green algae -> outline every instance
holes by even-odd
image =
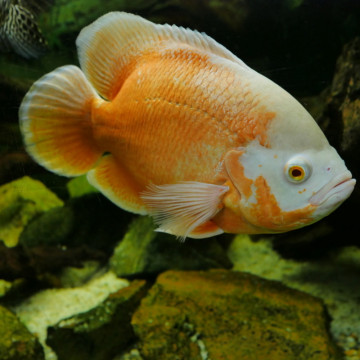
[[[16,316],[4,307],[0,306],[0,359],[5,360],[39,360],[44,359],[44,354],[41,346],[36,337],[29,332]]]
[[[6,246],[13,247],[17,245],[21,233],[26,225],[34,218],[52,208],[62,206],[63,202],[40,182],[26,176],[22,178],[4,185],[0,187],[0,238]]]
[[[78,197],[80,197],[87,194],[97,192],[99,192],[96,188],[89,184],[88,179],[87,181],[86,175],[82,175],[74,178],[69,181],[66,185],[71,198]]]

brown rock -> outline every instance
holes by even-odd
[[[360,38],[355,38],[354,40],[345,45],[342,52],[337,61],[335,72],[330,90],[327,97],[325,110],[323,115],[319,121],[321,126],[330,139],[330,142],[343,153],[347,157],[351,158],[358,147],[360,136],[360,46]]]
[[[147,288],[146,282],[142,280],[135,280],[127,287],[121,289],[115,293],[111,294],[106,300],[94,308],[88,311],[63,320],[56,325],[48,329],[48,334],[47,343],[56,352],[58,360],[110,360],[118,353],[125,350],[129,343],[134,340],[134,333],[131,327],[130,322],[131,316],[143,296],[145,295]]]
[[[140,338],[140,353],[146,360],[201,359],[248,360],[253,359],[292,360],[321,360],[342,359],[341,355],[331,339],[327,330],[327,319],[322,302],[318,299],[301,292],[290,289],[276,282],[270,281],[248,274],[222,270],[213,270],[208,272],[196,272],[168,271],[159,276],[158,280],[133,316],[132,322],[136,335]]]

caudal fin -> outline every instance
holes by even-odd
[[[79,68],[71,65],[61,67],[47,74],[34,83],[24,98],[19,110],[20,127],[23,137],[26,149],[31,156],[40,164],[52,171],[61,175],[70,176],[80,175],[89,171],[103,154],[97,147],[92,136],[91,109],[93,101],[100,98]]]

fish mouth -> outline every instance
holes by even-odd
[[[337,176],[332,179],[313,195],[310,199],[310,204],[317,206],[324,204],[326,202],[331,202],[331,204],[337,204],[345,200],[349,197],[353,190],[356,183],[356,180],[352,178],[353,177],[349,170]]]

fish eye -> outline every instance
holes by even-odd
[[[287,178],[290,182],[295,183],[300,183],[308,179],[311,174],[311,166],[303,157],[299,156],[292,158],[286,163],[284,171]]]
[[[301,181],[304,179],[305,175],[305,169],[300,166],[291,166],[288,171],[288,174],[291,179],[297,182]]]

